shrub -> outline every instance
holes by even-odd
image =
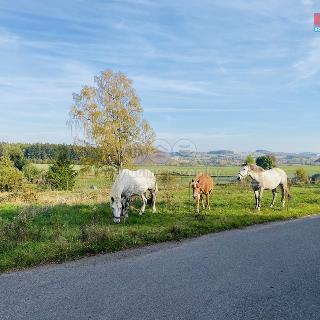
[[[76,177],[78,173],[74,170],[69,156],[64,147],[62,147],[56,159],[50,167],[46,175],[46,180],[49,185],[54,189],[61,190],[71,190],[74,186]]]
[[[8,157],[4,156],[3,155],[0,159],[0,191],[14,191],[22,188],[23,182],[23,176],[22,172],[17,169],[14,165],[14,164]]]
[[[23,167],[22,171],[24,175],[29,182],[34,183],[41,181],[42,181],[44,174],[43,170],[38,169],[36,166],[30,163],[28,163]]]
[[[295,176],[295,180],[296,178],[297,183],[302,183],[304,184],[309,182],[309,178],[307,173],[305,169],[303,168],[298,168],[296,171]]]
[[[263,155],[265,156],[261,156],[256,159],[256,164],[261,167],[267,170],[274,168],[276,165],[276,160],[274,156],[270,155]]]
[[[311,176],[311,182],[315,184],[320,184],[320,174],[315,174]]]
[[[168,189],[175,189],[179,184],[181,182],[179,177],[177,175],[170,172],[163,172],[157,176],[157,181],[161,188]]]
[[[27,162],[24,156],[24,154],[20,146],[18,145],[5,144],[2,148],[1,152],[2,154],[2,156],[8,157],[13,163],[14,167],[21,171],[26,164]]]
[[[255,160],[253,156],[250,154],[246,157],[246,163],[250,165],[251,164],[255,164]]]

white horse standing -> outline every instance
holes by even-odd
[[[282,206],[285,207],[285,198],[290,196],[288,188],[287,174],[283,170],[279,168],[275,168],[268,170],[264,170],[263,168],[256,165],[249,165],[246,163],[243,164],[239,173],[238,180],[242,180],[248,175],[253,179],[251,184],[255,195],[256,205],[256,209],[260,211],[261,205],[261,201],[264,190],[272,190],[273,199],[270,207],[273,207],[275,202],[277,193],[276,188],[280,185],[282,193]]]
[[[146,169],[141,169],[133,171],[126,169],[121,170],[114,183],[111,190],[110,197],[111,195],[111,200],[110,204],[112,209],[113,218],[115,223],[120,223],[120,216],[128,217],[128,209],[131,196],[136,195],[141,195],[143,203],[140,212],[140,216],[144,213],[147,202],[147,198],[146,193],[148,189],[152,195],[152,211],[156,213],[156,209],[155,205],[156,201],[156,197],[158,190],[155,175],[150,171]]]

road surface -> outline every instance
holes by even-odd
[[[254,320],[283,319],[320,319],[320,216],[315,216],[293,221],[256,226],[241,230],[235,230],[206,236],[177,243],[163,244],[119,253],[86,258],[70,263],[35,268],[25,271],[0,275],[0,320],[37,319],[41,320],[52,319],[57,320],[108,319],[112,320],[121,319],[181,319],[185,320],[206,319],[250,319]]]

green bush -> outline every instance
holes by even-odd
[[[4,156],[3,155],[0,159],[0,191],[15,191],[21,189],[21,188],[23,184],[23,179],[24,177],[22,172],[17,169],[14,165],[14,164],[8,157]]]
[[[256,159],[256,164],[261,167],[267,170],[274,168],[276,165],[276,160],[274,156],[270,155],[263,155],[265,156],[261,156]]]
[[[320,184],[320,174],[318,173],[319,174],[315,174],[311,176],[311,182],[315,184]]]
[[[307,173],[305,169],[303,168],[299,168],[296,170],[295,177],[295,178],[298,183],[302,183],[304,184],[309,182],[309,178]]]
[[[50,185],[52,189],[61,190],[71,190],[74,186],[76,178],[78,174],[74,169],[69,156],[64,147],[62,147],[59,152],[56,159],[50,167],[46,175],[46,182]]]
[[[23,167],[22,171],[24,175],[29,182],[34,183],[41,181],[43,178],[44,174],[43,170],[38,169],[36,166],[30,163],[28,163]]]
[[[5,144],[4,146],[3,144],[1,151],[1,155],[9,158],[13,163],[16,168],[21,171],[26,164],[27,162],[24,156],[24,154],[22,148],[18,145]]]
[[[246,157],[246,163],[250,165],[251,164],[255,164],[255,160],[253,156],[250,154]]]

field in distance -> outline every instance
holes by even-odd
[[[145,168],[149,169],[155,173],[161,173],[166,172],[182,174],[188,175],[192,175],[201,172],[206,172],[211,175],[216,176],[236,176],[239,172],[240,166],[215,166],[193,165],[147,165],[145,166],[135,166],[136,169],[141,168]],[[280,165],[279,167],[283,169],[289,176],[294,176],[295,172],[298,168],[304,168],[309,176],[320,172],[320,166],[314,165]],[[50,164],[34,164],[40,169],[47,170]],[[78,164],[73,167],[77,170],[81,169]]]

